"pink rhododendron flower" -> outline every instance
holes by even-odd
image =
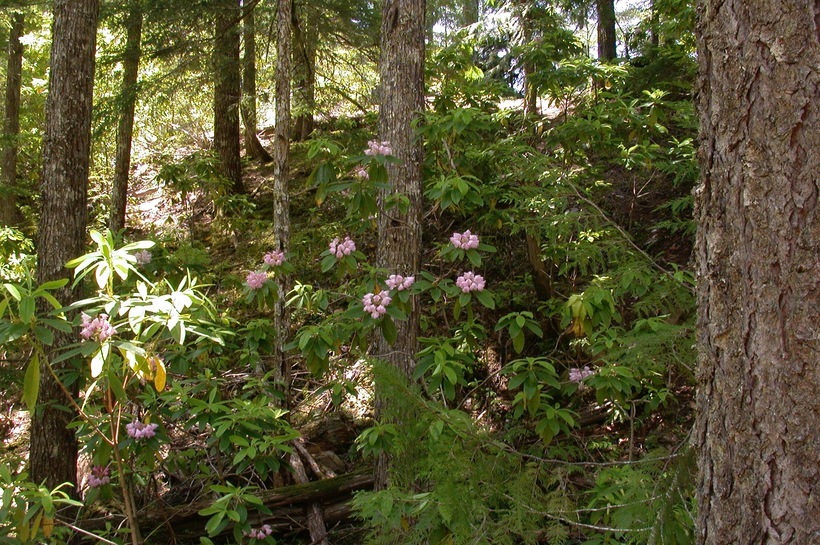
[[[415,277],[413,276],[404,277],[401,275],[394,275],[389,276],[385,282],[390,289],[394,289],[398,291],[402,291],[408,289],[412,286],[415,281]]]
[[[269,524],[265,524],[257,529],[253,529],[249,532],[245,533],[246,536],[252,539],[263,540],[270,536],[272,532],[272,528]]]
[[[97,488],[106,484],[110,483],[110,468],[96,465],[92,467],[92,469],[87,481],[90,488]]]
[[[264,257],[264,263],[271,266],[278,266],[283,264],[285,260],[284,252],[280,251],[273,251],[265,254]]]
[[[355,243],[349,236],[346,236],[344,240],[340,242],[339,237],[334,238],[329,245],[330,252],[338,259],[350,254],[357,249]]]
[[[257,290],[263,287],[266,282],[268,278],[266,273],[262,271],[256,271],[248,274],[246,278],[246,283],[249,288],[253,290]]]
[[[485,279],[480,275],[476,275],[471,271],[467,271],[456,279],[456,284],[464,293],[468,293],[472,291],[482,291],[485,286]]]
[[[129,436],[135,439],[146,439],[154,437],[159,426],[156,423],[146,424],[140,421],[134,421],[126,424],[126,431]]]
[[[588,366],[584,366],[583,368],[569,368],[569,381],[577,383],[590,376],[596,372]]]
[[[116,329],[112,326],[108,320],[108,315],[103,313],[92,319],[89,315],[82,313],[82,329],[79,335],[86,340],[96,339],[102,342],[108,339],[117,333]]]
[[[392,300],[386,292],[382,292],[378,293],[367,293],[362,299],[364,310],[370,314],[373,319],[377,319],[386,313],[386,306],[389,305]]]
[[[379,142],[375,140],[370,140],[372,141],[368,141],[368,149],[364,150],[365,155],[371,156],[380,155],[386,156],[388,155],[392,155],[392,149],[390,143],[386,141]]]
[[[479,248],[479,236],[472,234],[470,230],[467,230],[463,233],[454,232],[450,239],[451,243],[457,248],[466,250]]]
[[[369,174],[367,170],[362,166],[357,166],[354,170],[353,175],[354,173],[354,176],[360,179],[367,180],[369,179]]]
[[[152,260],[152,254],[146,250],[142,250],[135,253],[134,256],[138,265],[144,265],[148,263]]]

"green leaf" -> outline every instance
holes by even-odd
[[[397,337],[397,333],[395,325],[393,321],[389,316],[385,316],[382,320],[380,326],[383,335],[388,344],[391,345],[395,342]]]
[[[20,301],[21,299],[21,294],[19,288],[13,284],[7,283],[3,284],[5,288],[9,293],[15,300]]]
[[[23,398],[30,412],[34,411],[39,391],[40,375],[40,364],[38,354],[35,352],[30,361],[26,370],[24,381],[24,387]]]
[[[481,303],[486,307],[490,309],[495,309],[495,301],[493,296],[490,292],[481,290],[483,291],[478,291],[472,292]]]
[[[51,330],[45,327],[38,325],[36,325],[34,329],[34,334],[38,341],[45,345],[50,346],[53,342],[54,336]]]
[[[29,296],[25,296],[20,301],[19,306],[20,318],[22,322],[29,323],[34,319],[35,306],[35,302],[34,298]]]

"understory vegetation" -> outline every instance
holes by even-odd
[[[378,142],[377,115],[368,93],[376,79],[372,50],[329,37],[320,43],[317,127],[307,140],[291,143],[291,250],[280,255],[273,244],[271,166],[245,160],[245,194],[232,193],[207,145],[209,107],[190,53],[158,49],[148,63],[137,115],[133,187],[126,230],[106,231],[117,93],[113,57],[120,41],[114,30],[102,33],[98,77],[88,252],[68,264],[72,277],[38,286],[35,280],[36,204],[47,16],[30,23],[24,94],[19,191],[20,226],[0,228],[0,390],[4,392],[0,420],[0,543],[63,543],[81,530],[89,542],[128,543],[138,525],[145,543],[311,543],[296,525],[280,523],[268,494],[295,482],[291,460],[297,444],[309,451],[325,477],[371,471],[379,455],[391,459],[391,480],[387,489],[356,491],[350,512],[328,526],[332,543],[471,544],[693,544],[693,457],[689,449],[695,364],[692,190],[698,175],[695,155],[696,121],[692,104],[694,70],[689,3],[656,0],[652,31],[661,37],[658,45],[649,40],[650,13],[639,12],[624,42],[628,56],[607,64],[589,58],[566,13],[543,8],[535,14],[537,37],[522,42],[512,17],[455,29],[427,43],[427,108],[416,130],[424,145],[423,261],[411,280],[375,263],[379,207],[407,207],[406,201],[377,202],[393,151]],[[64,402],[79,414],[74,426],[82,451],[81,499],[27,480],[25,411],[35,410],[41,364],[60,335],[73,339],[56,361],[77,362],[57,375],[61,384],[81,392]],[[377,335],[392,341],[415,296],[421,308],[421,346],[412,382],[368,355]],[[195,504],[198,530],[145,524],[155,513]],[[277,332],[271,315],[285,277],[289,329]],[[81,282],[87,295],[66,308],[51,292]],[[284,341],[291,373],[283,377],[270,369],[278,338]],[[524,113],[520,99],[525,85],[536,87],[542,111]],[[376,412],[375,384],[384,408]]]

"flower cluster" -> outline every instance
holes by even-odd
[[[148,424],[138,421],[134,421],[126,425],[126,431],[129,436],[135,439],[149,439],[154,437],[159,426],[155,423]]]
[[[266,273],[262,271],[255,271],[248,274],[246,278],[246,283],[249,288],[253,290],[257,290],[263,287],[266,282],[268,278]]]
[[[401,275],[397,275],[393,274],[388,277],[386,281],[386,284],[390,289],[394,289],[398,291],[402,291],[408,289],[412,286],[415,281],[415,277],[413,276],[404,277]]]
[[[106,484],[110,483],[110,468],[96,465],[92,467],[90,475],[88,477],[88,486],[91,488],[97,488]]]
[[[148,263],[152,260],[152,254],[146,250],[142,250],[135,253],[134,256],[138,265],[144,265]]]
[[[271,252],[267,252],[264,256],[264,263],[270,266],[278,266],[282,265],[285,261],[285,256],[284,252],[280,251],[273,251]]]
[[[579,383],[584,379],[594,374],[596,372],[588,366],[584,366],[583,368],[569,368],[569,381]]]
[[[472,291],[482,291],[485,286],[485,279],[480,275],[476,275],[471,271],[467,271],[456,279],[456,284],[464,293],[468,293]]]
[[[102,342],[108,339],[117,333],[116,329],[112,326],[108,320],[108,315],[103,313],[92,319],[88,314],[82,313],[82,328],[80,335],[83,339],[88,340],[95,338]]]
[[[385,141],[380,142],[373,140],[368,141],[368,149],[364,150],[365,155],[371,156],[380,155],[387,156],[392,154],[392,148],[389,142]]]
[[[366,168],[360,165],[355,168],[353,172],[354,176],[360,179],[364,180],[368,180],[369,178],[369,174]]]
[[[339,237],[334,238],[329,245],[329,251],[338,259],[350,254],[357,249],[355,243],[349,236],[346,236],[344,240],[340,242]]]
[[[467,230],[463,233],[454,232],[450,239],[451,243],[457,248],[467,250],[479,248],[479,236],[472,234],[470,230]]]
[[[272,532],[272,528],[269,524],[265,524],[257,529],[253,529],[249,532],[245,533],[246,536],[252,539],[263,540],[270,536]]]
[[[386,306],[390,304],[391,300],[388,294],[384,292],[378,293],[368,293],[363,297],[362,301],[364,305],[364,310],[370,314],[373,319],[377,319],[386,313]]]

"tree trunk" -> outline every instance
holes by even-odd
[[[315,21],[311,20],[304,7],[299,8],[297,4],[293,14],[293,36],[294,40],[293,57],[293,65],[294,79],[296,87],[294,95],[294,109],[296,114],[295,125],[295,138],[300,141],[307,140],[314,129],[316,51],[317,53],[318,28]]]
[[[258,128],[257,124],[256,79],[256,56],[255,3],[251,4],[250,0],[243,0],[243,7],[244,11],[242,41],[243,45],[242,72],[242,92],[241,111],[244,128],[244,137],[246,156],[256,160],[264,160],[260,150],[261,144],[257,145],[259,141],[257,135]]]
[[[291,68],[291,34],[292,0],[278,0],[277,39],[276,96],[276,126],[274,138],[274,219],[275,240],[279,250],[287,253],[289,249],[290,235],[289,197],[288,189],[289,173],[289,147]],[[274,357],[274,371],[279,375],[275,377],[284,381],[288,400],[290,396],[290,370],[284,348],[287,342],[290,322],[284,307],[284,296],[288,290],[288,278],[282,276],[278,278],[279,292],[274,313],[275,326],[277,333],[276,349]]]
[[[528,116],[537,114],[537,106],[538,90],[533,80],[532,76],[535,72],[536,68],[531,58],[527,54],[522,63],[522,67],[524,82],[524,87],[523,108],[525,116]],[[532,43],[533,38],[533,25],[532,16],[530,12],[531,7],[528,3],[518,0],[519,4],[518,8],[520,12],[518,17],[522,32],[524,45]]]
[[[598,18],[597,25],[597,43],[598,59],[603,62],[609,62],[613,61],[617,58],[616,39],[616,18],[614,0],[596,0]]]
[[[24,13],[13,13],[12,18],[12,25],[9,37],[5,105],[5,116],[3,128],[4,141],[0,177],[0,187],[4,188],[0,197],[0,225],[11,226],[16,225],[18,221],[16,206],[16,195],[17,177],[16,170],[18,142],[20,125],[19,121],[23,49],[20,39],[22,35],[24,26]]]
[[[699,292],[699,364],[695,445],[699,452],[698,543],[710,545],[784,544],[799,545],[817,544],[820,533],[820,466],[817,461],[820,450],[819,404],[820,304],[820,224],[817,174],[820,170],[820,122],[818,97],[820,56],[817,27],[817,3],[813,0],[727,2],[706,0],[699,7],[699,112],[701,124],[700,164],[703,176],[697,193]]]
[[[480,8],[480,0],[465,0],[463,6],[463,15],[462,13],[464,27],[479,22]]]
[[[378,265],[386,269],[390,274],[413,275],[419,271],[423,188],[422,183],[423,148],[421,139],[416,135],[413,125],[424,110],[425,0],[384,0],[382,10],[380,76],[381,86],[380,115],[380,139],[391,143],[394,156],[401,162],[387,164],[389,188],[379,191],[378,239]],[[407,320],[396,322],[397,338],[392,346],[379,336],[375,355],[396,367],[409,378],[415,368],[418,349],[419,312],[418,301],[415,296],[411,301],[411,311]],[[376,478],[378,488],[387,484],[387,461],[383,456],[378,460]],[[387,207],[391,197],[396,195],[405,196],[410,202],[405,213],[397,207]]]
[[[239,0],[217,0],[217,6],[215,30],[214,63],[214,147],[220,159],[222,174],[232,185],[232,192],[239,194],[244,193],[242,178],[240,155],[239,105],[241,96],[240,52],[240,36],[238,24],[241,18]]]
[[[127,37],[123,62],[124,72],[122,86],[122,92],[124,97],[123,110],[120,116],[117,133],[115,168],[112,190],[111,213],[109,223],[110,229],[115,232],[119,231],[125,227],[126,208],[131,162],[131,156],[135,109],[138,89],[137,83],[141,50],[141,39],[143,15],[141,7],[138,0],[132,0],[125,24]]]
[[[54,18],[43,154],[43,168],[41,184],[41,215],[39,231],[37,281],[41,283],[70,276],[63,264],[84,252],[87,217],[87,185],[89,169],[90,137],[97,18],[99,13],[99,0],[56,0],[54,7]],[[76,483],[77,443],[74,430],[66,428],[76,415],[67,406],[64,394],[48,370],[49,362],[43,362],[37,410],[32,418],[29,462],[32,480],[52,488],[64,482]],[[77,298],[80,293],[67,287],[55,294],[61,303],[68,304]],[[57,333],[49,356],[71,341],[65,334]],[[64,362],[53,367],[58,372],[68,364]]]

